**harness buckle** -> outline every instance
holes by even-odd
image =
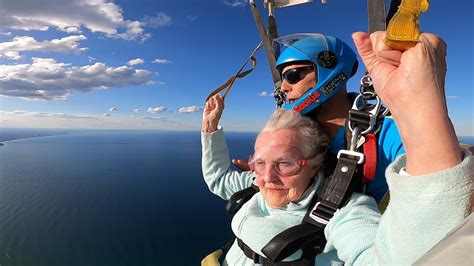
[[[278,108],[281,108],[286,101],[286,94],[281,91],[280,86],[273,91],[273,96],[275,100],[277,109]]]
[[[337,159],[339,159],[342,154],[349,155],[349,156],[358,157],[358,159],[357,164],[361,164],[363,163],[365,159],[365,155],[362,153],[354,151],[346,150],[340,150],[337,155]]]
[[[335,210],[325,205],[321,205],[322,202],[317,202],[309,214],[309,217],[313,219],[315,221],[321,224],[326,225],[330,222],[329,221],[333,216],[335,212],[339,210],[340,209]],[[325,217],[320,217],[325,213],[327,214],[327,218]],[[322,206],[323,208],[318,209],[319,206]]]

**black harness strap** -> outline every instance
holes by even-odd
[[[387,27],[391,19],[398,10],[399,7],[401,3],[401,0],[392,0],[390,4],[390,5],[386,20]]]
[[[263,254],[272,262],[279,262],[300,249],[310,248],[315,256],[323,251],[326,241],[324,234],[324,228],[336,211],[344,206],[354,191],[362,191],[362,186],[361,177],[357,170],[360,163],[360,156],[356,153],[340,153],[338,161],[335,169],[333,175],[326,179],[320,190],[316,193],[304,218],[302,224],[290,228],[275,236],[262,250]]]
[[[277,263],[291,255],[300,249],[304,250],[303,247],[310,246],[312,247],[313,257],[320,253],[324,248],[326,242],[324,236],[324,226],[315,226],[312,224],[304,223],[289,228],[276,236],[269,241],[262,250],[262,252],[271,262]]]
[[[241,207],[256,194],[259,190],[258,186],[252,184],[251,187],[244,189],[233,194],[230,198],[226,206],[226,211],[229,213],[234,214],[239,211]]]
[[[361,159],[362,154],[346,152],[345,154],[343,149],[338,155],[339,158],[333,175],[330,178],[324,185],[320,195],[320,201],[316,203],[311,212],[305,216],[305,221],[314,224],[316,223],[326,225],[333,216],[335,212],[346,204],[353,192],[359,192],[363,191],[363,185],[361,181],[360,174],[358,171],[358,165],[362,164]]]
[[[309,254],[307,254],[312,252],[303,250],[303,255],[300,259],[292,261],[281,261],[277,263],[274,263],[268,259],[262,256],[255,252],[242,241],[241,239],[237,238],[237,241],[238,245],[247,257],[253,260],[254,263],[259,264],[266,265],[285,266],[289,265],[294,266],[313,266],[314,264],[315,259],[315,255]]]

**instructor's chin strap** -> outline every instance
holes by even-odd
[[[420,14],[425,12],[429,9],[429,4],[428,0],[402,0],[397,12],[390,21],[388,25],[385,42],[387,46],[397,50],[403,51],[416,45],[419,40],[420,33],[419,24],[419,18]]]

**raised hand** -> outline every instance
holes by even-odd
[[[377,93],[384,101],[394,114],[408,110],[423,108],[425,103],[429,103],[430,108],[434,107],[439,108],[446,109],[446,104],[444,94],[444,83],[446,71],[446,44],[442,39],[435,35],[427,33],[421,34],[419,43],[414,47],[402,52],[392,49],[385,45],[385,32],[376,32],[368,36],[366,33],[358,32],[353,34],[354,42],[361,57],[374,82],[374,87]]]
[[[210,133],[216,131],[220,119],[224,109],[224,100],[222,96],[218,94],[216,94],[207,101],[204,109],[203,114],[202,131],[208,133]]]
[[[414,47],[402,52],[390,48],[384,44],[385,32],[377,32],[370,35],[358,31],[352,36],[357,49],[374,83],[374,89],[390,109],[398,125],[407,155],[407,173],[418,175],[425,174],[449,168],[461,162],[461,154],[455,133],[448,116],[444,90],[446,70],[446,45],[444,41],[435,35],[427,33],[421,34],[419,43]]]
[[[250,169],[249,165],[247,160],[237,159],[232,159],[232,162],[239,170],[244,171],[249,171]]]

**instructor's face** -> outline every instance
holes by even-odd
[[[284,68],[282,72],[283,76],[288,75],[289,77],[289,72],[298,72],[295,74],[299,74],[299,81],[298,79],[298,75],[292,79],[282,79],[281,91],[285,93],[287,98],[290,103],[298,99],[299,98],[310,89],[314,87],[317,83],[317,76],[314,68],[306,68],[313,65],[309,64],[293,64],[295,65],[290,65]],[[294,83],[297,79],[298,81]]]

